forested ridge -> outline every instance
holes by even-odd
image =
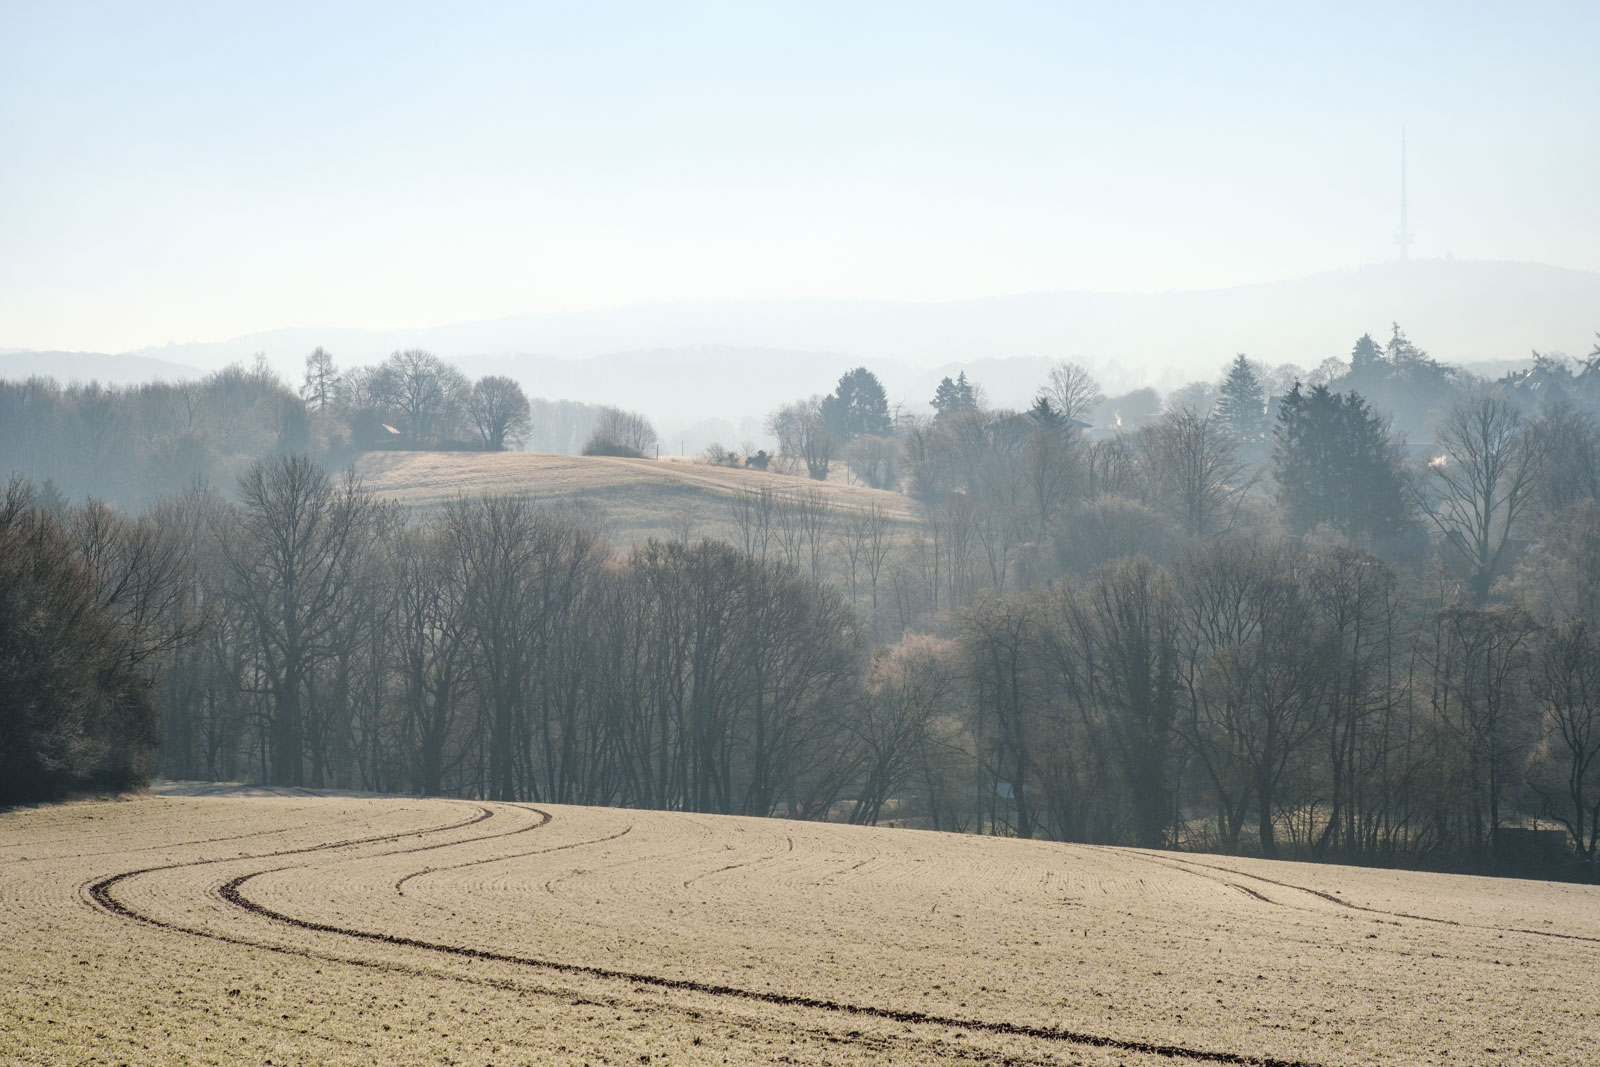
[[[601,517],[517,496],[462,498],[426,514],[375,500],[342,465],[378,432],[424,448],[506,448],[536,429],[534,410],[513,382],[472,385],[423,352],[343,375],[319,349],[298,392],[261,369],[229,371],[197,386],[110,391],[37,382],[0,384],[10,417],[0,424],[0,460],[17,472],[0,514],[3,801],[134,784],[145,775],[874,822],[1069,840],[1593,877],[1600,823],[1600,353],[1583,362],[1547,355],[1498,382],[1477,381],[1416,349],[1396,326],[1387,346],[1363,336],[1348,358],[1305,371],[1234,360],[1216,382],[1107,399],[1082,368],[1060,364],[1027,412],[992,410],[964,375],[941,385],[927,417],[891,411],[875,375],[857,367],[829,394],[777,406],[768,423],[795,490],[750,492],[727,503],[733,544],[684,536],[613,545]],[[842,469],[871,486],[904,488],[921,515],[914,528],[805,490]],[[592,435],[642,454],[648,423],[618,411],[591,419]],[[139,411],[157,403],[197,412],[186,435]],[[115,482],[138,464],[153,472],[137,492]],[[131,510],[74,500],[111,495]],[[26,427],[56,426],[52,445]],[[743,462],[719,447],[710,462]]]

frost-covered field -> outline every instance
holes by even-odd
[[[306,796],[223,790],[0,813],[0,1063],[845,1063],[872,1062],[1457,1064],[1461,1063],[1594,1063],[1600,1036],[1600,889],[712,816],[460,801]]]
[[[380,496],[419,506],[437,505],[464,493],[470,496],[524,491],[543,501],[590,501],[626,510],[670,509],[671,502],[688,500],[708,507],[764,488],[780,494],[817,490],[830,505],[843,510],[861,510],[877,505],[897,521],[911,521],[911,503],[905,495],[845,483],[845,466],[837,465],[832,479],[825,481],[749,469],[715,466],[682,458],[653,460],[515,452],[369,452],[360,457],[355,467],[364,484]]]

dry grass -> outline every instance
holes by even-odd
[[[1590,1062],[1599,1043],[1600,889],[684,814],[381,798],[223,795],[32,808],[0,815],[0,1063],[660,1063],[1013,1061],[1031,1063],[1305,1062],[1327,1064]]]
[[[356,467],[365,485],[380,496],[418,507],[437,506],[460,495],[525,492],[544,503],[597,507],[625,542],[629,535],[648,536],[678,532],[686,522],[695,535],[726,536],[730,501],[738,495],[766,488],[782,493],[819,489],[836,508],[862,510],[876,503],[898,521],[911,522],[913,515],[909,499],[902,494],[849,485],[836,478],[825,482],[761,471],[714,466],[685,459],[643,460],[518,452],[492,453],[378,452],[362,455]]]

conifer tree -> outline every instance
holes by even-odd
[[[1266,432],[1266,404],[1264,390],[1258,377],[1244,354],[1238,354],[1220,388],[1216,409],[1217,420],[1223,429],[1237,440],[1248,444],[1260,440]]]
[[[1400,534],[1412,519],[1401,443],[1390,435],[1387,420],[1373,411],[1360,394],[1336,394],[1320,385],[1305,394],[1298,383],[1280,402],[1273,454],[1279,501],[1285,507],[1290,527],[1300,533],[1326,522],[1355,540],[1382,540]]]
[[[939,419],[948,415],[977,410],[976,392],[963,371],[954,381],[947,376],[941,380],[932,403]]]
[[[847,443],[861,436],[886,436],[892,431],[892,425],[885,390],[877,377],[865,367],[857,367],[841,377],[834,393],[822,399],[821,411],[824,422],[839,444]]]
[[[1365,333],[1355,344],[1351,353],[1351,373],[1360,374],[1370,368],[1377,366],[1383,358],[1383,351],[1369,333]]]

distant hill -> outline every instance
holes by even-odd
[[[203,376],[207,372],[195,365],[129,354],[119,355],[82,352],[7,350],[0,353],[0,379],[23,379],[33,376],[49,376],[64,384],[76,381],[96,380],[106,384],[128,384],[153,380],[175,381]]]
[[[852,300],[802,300],[690,303],[518,317],[402,331],[296,328],[253,334],[228,341],[169,345],[101,359],[152,361],[163,367],[214,368],[261,353],[296,381],[306,353],[321,344],[346,365],[376,361],[397,348],[421,346],[454,361],[470,374],[508,373],[533,395],[636,407],[655,419],[666,447],[694,450],[715,439],[731,446],[760,437],[762,415],[787,398],[828,391],[843,371],[863,363],[880,375],[892,400],[923,410],[940,376],[965,370],[999,406],[1025,405],[1055,358],[1085,362],[1112,394],[1149,384],[1166,391],[1195,378],[1214,378],[1237,351],[1264,361],[1314,367],[1330,356],[1344,356],[1363,331],[1383,339],[1394,321],[1434,357],[1451,363],[1502,366],[1527,360],[1530,349],[1586,354],[1600,328],[1600,273],[1529,264],[1434,260],[1382,265],[1222,290],[1132,294],[1067,292],[923,303]],[[52,357],[0,356],[0,374],[16,374],[3,363],[48,365]]]
[[[574,360],[613,353],[700,347],[836,354],[843,359],[889,360],[919,366],[1007,356],[1087,357],[1098,362],[1152,368],[1158,377],[1205,371],[1240,350],[1271,362],[1315,363],[1348,350],[1355,337],[1398,321],[1437,356],[1457,363],[1511,358],[1531,348],[1584,349],[1600,325],[1600,274],[1534,264],[1430,260],[1330,272],[1293,280],[1215,290],[1130,294],[1093,292],[1040,293],[960,301],[919,303],[858,300],[791,300],[689,303],[525,316],[404,331],[285,329],[214,343],[167,345],[130,354],[211,368],[264,351],[274,360],[296,363],[319,343],[345,360],[368,361],[399,347],[418,345],[454,358],[541,355]]]

